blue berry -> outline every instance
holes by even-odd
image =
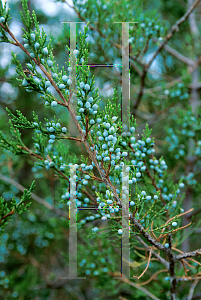
[[[34,33],[30,33],[32,34],[30,35],[33,42],[34,40],[35,42],[35,34]]]
[[[136,175],[136,177],[141,177],[141,173],[139,172],[137,172]]]
[[[76,56],[79,52],[76,48],[73,52],[73,55]]]
[[[136,204],[134,203],[136,202],[132,201],[130,202],[130,206],[132,206]]]
[[[84,88],[85,85],[84,82],[80,82],[80,88]]]
[[[0,17],[0,23],[4,23],[5,22],[5,18],[4,17]]]
[[[101,270],[105,273],[109,271],[107,267],[105,267]]]
[[[22,86],[28,86],[28,83],[26,79],[25,78],[22,82]]]
[[[147,194],[145,193],[147,192],[143,191],[142,190],[141,195],[145,196]]]
[[[123,152],[122,155],[124,157],[128,155],[128,153],[127,152]]]
[[[67,81],[68,77],[65,75],[63,75],[62,78],[63,81]]]
[[[55,80],[58,76],[58,74],[57,73],[53,73],[52,76]]]
[[[53,64],[52,60],[47,60],[47,64],[50,68],[51,66],[52,68]]]
[[[24,44],[24,48],[27,49],[29,48],[29,44],[25,43],[27,44]]]
[[[55,139],[55,135],[50,135],[50,139]]]
[[[94,232],[96,232],[100,229],[98,227],[94,227],[92,230]]]
[[[37,49],[41,46],[40,45],[37,41],[34,45],[34,48]]]
[[[33,68],[32,64],[28,63],[27,64],[27,65],[29,69],[33,69]]]
[[[177,222],[173,222],[172,225],[173,227],[177,226]]]
[[[91,104],[87,101],[85,105],[87,107],[85,108],[90,108],[91,106]]]
[[[40,79],[36,77],[35,76],[34,81],[37,85],[38,84],[40,83]]]
[[[67,128],[65,127],[63,127],[62,130],[63,133],[66,133],[67,132]]]
[[[54,162],[50,162],[49,165],[51,167],[52,167],[56,164]]]
[[[118,234],[121,234],[119,235],[123,234],[123,230],[121,229],[119,229],[118,232]]]
[[[147,138],[146,141],[146,143],[150,143],[151,142],[151,138]]]
[[[72,83],[71,79],[68,79],[67,84],[69,85],[73,84]]]
[[[153,197],[155,200],[159,198],[158,197],[157,195],[153,195],[155,196]]]
[[[52,144],[56,141],[54,139],[50,139],[48,142],[50,144]]]
[[[49,130],[50,132],[54,132],[55,131],[53,127],[50,127]]]
[[[96,104],[95,104],[92,106],[93,110],[97,110],[98,109],[98,105]],[[109,127],[106,128],[109,128],[110,127],[110,125],[109,123],[106,124],[109,124],[108,127],[109,125]]]
[[[85,90],[89,91],[87,90],[90,90],[90,88],[89,84],[85,84],[85,88],[84,86]]]
[[[34,53],[30,53],[30,55],[33,59],[35,56],[35,54]]]
[[[51,84],[50,81],[46,81],[45,84],[46,87],[50,87]]]
[[[52,101],[51,104],[52,107],[56,107],[58,103],[56,102],[58,101]]]
[[[44,49],[43,47],[43,52],[46,56],[48,54],[48,50],[46,46]]]
[[[93,102],[93,98],[91,97],[89,97],[88,102],[92,103]]]
[[[59,89],[64,89],[65,87],[65,85],[63,84],[59,84]]]
[[[169,247],[169,243],[165,243],[165,247],[168,248]]]

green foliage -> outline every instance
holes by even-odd
[[[17,213],[18,214],[22,214],[22,213],[27,211],[27,210],[31,204],[31,202],[27,204],[24,203],[25,201],[30,199],[31,197],[31,193],[34,191],[35,187],[35,182],[33,181],[29,189],[30,190],[25,189],[22,196],[20,201],[18,203],[14,197],[13,198],[9,206],[8,205],[5,201],[3,197],[0,198],[0,225],[1,235],[5,227],[8,223],[8,220],[10,220],[13,214]]]
[[[0,190],[3,194],[0,205],[2,229],[7,224],[6,231],[2,234],[0,262],[7,264],[7,274],[12,268],[12,276],[2,273],[0,283],[4,289],[0,295],[5,298],[19,297],[23,299],[39,297],[43,299],[66,297],[65,291],[71,291],[68,284],[64,288],[56,276],[69,265],[69,257],[66,253],[69,231],[70,193],[71,181],[76,182],[76,190],[78,237],[78,276],[90,276],[90,292],[85,292],[85,298],[101,300],[107,297],[133,299],[148,299],[147,290],[162,300],[169,300],[171,285],[169,281],[171,270],[162,270],[161,262],[171,261],[170,252],[176,255],[180,250],[176,248],[199,227],[200,221],[193,223],[189,232],[185,232],[183,225],[185,194],[186,190],[193,206],[192,198],[198,203],[200,195],[200,164],[201,149],[200,120],[192,110],[190,90],[192,77],[191,71],[184,68],[183,64],[168,54],[162,49],[148,70],[147,65],[160,44],[166,37],[171,26],[158,13],[162,0],[156,2],[157,9],[153,9],[153,3],[142,1],[120,1],[116,3],[104,1],[74,1],[74,8],[79,18],[88,24],[78,36],[76,49],[72,53],[65,41],[70,38],[67,25],[56,33],[50,29],[49,39],[37,19],[35,11],[29,12],[27,0],[22,0],[21,20],[24,24],[21,49],[26,55],[28,62],[18,54],[12,53],[12,62],[15,66],[21,93],[34,91],[40,95],[40,99],[29,96],[25,106],[23,96],[16,106],[12,104],[5,108],[9,117],[11,140],[9,133],[0,134],[0,147],[5,149],[0,159],[2,170]],[[121,55],[122,33],[118,21],[131,21],[129,34],[130,52],[131,113],[129,130],[122,127],[121,120],[121,70],[118,66]],[[129,193],[129,212],[135,221],[135,225],[130,221],[130,240],[131,276],[138,276],[137,285],[116,281],[112,278],[121,268],[121,239],[125,232],[121,230],[123,221],[121,203]],[[11,197],[13,192],[11,181],[28,182],[33,176],[37,179],[37,191],[29,213],[19,216],[30,204],[24,206],[24,201],[30,199],[34,186],[34,182],[28,191],[21,188],[25,192],[19,200],[19,191],[15,191],[15,197]],[[181,38],[171,37],[172,46],[179,49],[191,43],[195,48],[194,54],[199,55],[198,39],[192,40],[191,34],[186,30]],[[7,26],[10,17],[1,1],[0,14],[6,20],[0,28],[3,42],[9,42]],[[68,129],[72,121],[71,116],[75,117],[82,132],[81,138],[72,137]],[[105,67],[106,73],[98,72],[98,68],[93,68],[85,65],[94,63],[110,65],[112,61],[116,64],[115,68]],[[183,300],[188,293],[187,288],[178,279],[178,296]],[[190,276],[197,276],[199,271],[189,259]],[[78,164],[75,178],[70,178],[70,166]],[[81,283],[78,289],[78,294],[69,294],[70,299],[78,299],[82,293]],[[184,277],[187,271],[175,267],[177,277]],[[121,169],[126,165],[130,175],[125,179]],[[153,253],[148,260],[151,245],[157,254],[155,259]],[[77,108],[74,112],[70,101],[77,101]],[[170,233],[173,238],[172,246],[167,243]],[[109,84],[111,92],[108,97],[105,84]],[[12,214],[15,222],[6,223]],[[64,51],[65,47],[69,52],[69,59]],[[189,157],[194,159],[193,164],[189,163]],[[129,190],[124,184],[124,180],[129,184]],[[145,285],[147,289],[140,289],[140,285]],[[43,18],[38,9],[36,14]],[[20,102],[21,110],[16,110]],[[10,206],[6,203],[12,199]],[[33,110],[33,118],[29,115]],[[186,187],[184,192],[179,189]],[[23,158],[27,154],[23,165]],[[30,101],[34,103],[31,108]],[[18,155],[17,161],[14,155]]]

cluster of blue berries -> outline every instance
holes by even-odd
[[[168,149],[169,151],[174,153],[174,159],[178,159],[185,156],[188,152],[188,147],[186,143],[187,139],[191,138],[196,139],[196,132],[199,132],[200,126],[201,125],[197,118],[193,116],[191,111],[189,110],[186,115],[183,115],[183,112],[178,112],[179,115],[176,115],[176,114],[172,116],[173,120],[174,120],[173,127],[168,128],[167,133],[168,131],[168,134],[165,139],[169,143],[169,147]],[[201,151],[200,146],[201,142],[199,141],[198,140],[198,145],[195,150],[194,154],[199,156],[201,155]],[[178,123],[178,118],[179,120],[179,125],[181,122],[181,120],[183,120],[182,125],[181,123],[182,128],[179,128]]]

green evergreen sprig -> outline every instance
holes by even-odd
[[[13,196],[13,198],[11,202],[11,205],[8,206],[3,197],[0,197],[0,226],[1,234],[8,222],[12,216],[12,215],[16,213],[21,214],[24,212],[26,212],[29,207],[30,207],[31,203],[25,204],[25,201],[29,200],[31,197],[31,193],[34,191],[35,187],[35,181],[33,181],[29,189],[30,190],[25,189],[22,196],[20,202],[19,200],[19,204],[17,201]]]

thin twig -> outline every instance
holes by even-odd
[[[125,276],[124,274],[122,278],[119,278],[120,281],[121,279],[121,281],[126,283],[136,288],[137,289],[138,289],[143,292],[152,299],[155,300],[160,300],[159,298],[154,295],[146,289],[131,281],[125,277]],[[115,273],[109,272],[109,275],[117,277],[120,277],[121,275],[121,274],[117,272],[118,273]]]
[[[151,257],[152,249],[150,249],[149,256],[146,268],[144,270],[141,274],[142,275],[138,276],[133,275],[133,277],[138,278],[138,279],[142,277],[143,275],[147,270],[148,269]]]
[[[192,284],[190,289],[189,292],[187,299],[188,300],[192,300],[193,295],[194,291],[195,288],[199,281],[200,280],[195,280]]]

